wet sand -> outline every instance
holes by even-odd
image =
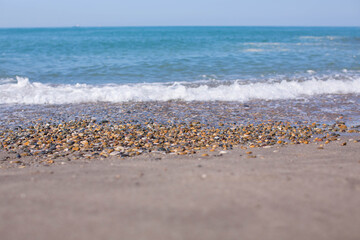
[[[0,106],[0,138],[3,149],[0,154],[0,235],[2,240],[15,239],[157,239],[315,239],[359,239],[360,233],[360,145],[358,96],[325,96],[318,99],[303,99],[288,101],[262,101],[243,104],[232,102],[182,102],[105,104],[95,104],[28,106]],[[153,120],[168,127],[152,124]],[[126,124],[125,128],[118,129],[119,125]],[[118,134],[115,139],[111,134]]]
[[[49,105],[0,105],[0,130],[10,127],[35,125],[40,122],[47,122],[58,123],[63,121],[67,122],[72,120],[83,119],[93,119],[99,121],[105,120],[115,124],[123,123],[142,124],[150,120],[162,124],[174,124],[195,122],[199,122],[216,127],[218,123],[239,123],[243,124],[264,122],[270,119],[274,121],[306,122],[314,122],[332,124],[341,116],[348,126],[360,124],[360,96],[356,95],[320,95],[316,97],[268,101],[264,100],[255,100],[244,103],[239,102],[209,101],[195,101],[187,102],[183,101],[135,102],[113,103],[103,102],[95,103]]]
[[[277,146],[244,150],[238,147],[226,153],[206,152],[209,156],[203,156],[203,152],[188,156],[180,156],[156,153],[145,154],[131,158],[122,158],[112,157],[102,160],[98,159],[90,160],[83,158],[68,162],[65,158],[47,166],[41,165],[33,165],[23,168],[0,169],[0,233],[1,239],[140,239],[352,239],[358,239],[360,235],[359,223],[360,219],[360,143],[342,137],[341,141],[331,142],[319,150],[319,144]],[[2,159],[8,153],[1,152]],[[358,135],[352,139],[360,139]]]

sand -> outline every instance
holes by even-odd
[[[346,146],[341,146],[342,140],[325,145],[324,149],[318,149],[319,144],[297,145],[243,150],[238,147],[221,155],[217,152],[208,152],[209,156],[204,156],[200,153],[192,156],[182,156],[155,154],[148,154],[137,157],[121,159],[91,160],[81,159],[69,162],[59,161],[49,166],[37,165],[20,168],[0,169],[0,235],[2,240],[19,239],[37,240],[46,239],[60,240],[67,239],[196,239],[317,239],[360,239],[360,142],[347,141]],[[249,158],[246,151],[252,151],[255,158]],[[2,151],[0,158],[7,155]]]

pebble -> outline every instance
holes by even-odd
[[[4,156],[6,157],[2,157],[0,160],[1,161],[6,161],[11,158],[8,156]]]
[[[217,127],[207,125],[198,121],[178,123],[170,123],[164,124],[151,121],[144,124],[130,123],[114,123],[103,120],[99,123],[91,119],[77,119],[79,120],[64,121],[57,123],[45,123],[39,122],[32,125],[10,129],[0,130],[0,149],[13,153],[19,158],[27,156],[35,156],[41,159],[47,159],[46,164],[53,164],[56,158],[69,156],[73,159],[78,159],[84,157],[91,159],[102,159],[110,156],[131,157],[151,152],[159,152],[165,154],[187,155],[196,153],[201,150],[220,150],[218,155],[227,154],[226,149],[230,149],[239,144],[242,149],[263,147],[268,148],[290,144],[308,144],[312,138],[314,142],[328,143],[338,139],[338,132],[347,131],[348,127],[343,123],[338,123],[331,125],[322,125],[315,123],[294,123],[278,121],[271,121],[230,126],[222,123]],[[252,156],[252,150],[246,153]],[[210,156],[205,153],[200,156]],[[346,142],[341,143],[345,146]]]
[[[116,156],[121,155],[121,152],[117,151],[114,151],[109,154],[111,156]]]

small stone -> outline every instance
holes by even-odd
[[[161,147],[156,150],[159,151],[165,152],[167,150],[165,148]]]
[[[8,156],[4,156],[6,157],[2,157],[0,160],[1,161],[5,161],[11,158]]]
[[[15,161],[10,161],[10,163],[21,164],[22,164],[22,161],[17,160]]]
[[[118,146],[116,148],[115,146],[115,151],[123,152],[125,149],[124,147]]]
[[[109,154],[111,156],[116,156],[121,155],[121,152],[117,151],[114,151]]]

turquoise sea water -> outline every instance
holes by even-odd
[[[340,27],[333,28],[327,27],[122,27],[108,28],[56,28],[0,29],[0,103],[70,103],[108,101],[113,102],[167,100],[212,100],[247,101],[253,99],[283,99],[322,94],[360,94],[360,28]]]

